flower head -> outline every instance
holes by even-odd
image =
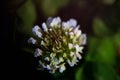
[[[35,39],[31,38],[27,41],[37,46],[34,55],[36,57],[40,57],[39,64],[43,69],[46,69],[50,71],[50,73],[54,73],[57,69],[58,70],[62,73],[66,68],[66,66],[67,64],[71,66],[71,67],[77,64],[82,57],[81,54],[84,47],[82,46],[86,44],[86,34],[82,34],[82,32],[79,28],[81,27],[78,25],[77,26],[77,21],[75,19],[71,19],[66,22],[62,22],[59,16],[55,18],[48,18],[47,22],[42,23],[42,26],[41,29],[38,25],[33,27],[32,31],[34,35],[38,37],[38,38]]]

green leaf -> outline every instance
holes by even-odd
[[[88,37],[88,43],[87,41],[88,47],[88,51],[86,56],[85,57],[87,61],[94,61],[94,58],[92,57],[95,57],[97,47],[98,49],[99,42],[98,44],[98,39],[94,37]]]
[[[107,63],[111,65],[114,65],[116,61],[116,53],[115,46],[112,39],[110,38],[106,38],[102,40],[101,41],[98,48],[97,49],[96,56],[96,60],[102,62]]]
[[[96,72],[97,70],[96,76],[96,80],[117,80],[117,76],[114,70],[111,66],[107,65],[108,64],[97,63],[96,66],[97,67]]]
[[[120,76],[118,76],[118,80],[120,80]]]
[[[93,28],[94,32],[97,36],[101,36],[104,37],[104,36],[109,34],[109,30],[106,25],[101,19],[96,17],[95,19],[94,17],[93,24]]]
[[[88,54],[86,56],[86,60],[89,61],[96,61],[101,62],[112,65],[115,65],[116,61],[116,51],[114,43],[114,40],[111,38],[105,37],[107,38],[96,39],[98,38],[90,38],[89,42],[88,40],[88,46],[89,44],[88,49]]]
[[[118,32],[114,37],[115,43],[117,46],[120,45],[120,32]]]
[[[26,3],[25,3],[18,9],[17,13],[21,21],[20,21],[18,25],[18,29],[19,31],[24,33],[25,34],[30,34],[31,32],[31,30],[36,19],[36,14],[35,7],[31,0],[27,0]]]
[[[43,11],[45,16],[52,16],[56,15],[59,10],[60,9],[66,5],[67,5],[67,4],[69,0],[43,0],[41,3],[41,7]]]
[[[83,67],[82,67],[78,69],[75,76],[75,80],[82,80]]]
[[[86,64],[85,62],[85,66],[84,64],[81,69],[80,67],[76,73],[75,80],[117,80],[117,76],[114,70],[111,66],[108,65],[103,63],[93,62],[87,62]]]

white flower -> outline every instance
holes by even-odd
[[[34,57],[37,57],[42,55],[42,50],[38,48],[35,50]]]
[[[39,59],[39,66],[43,68],[41,69],[45,69],[49,70],[50,73],[55,73],[56,69],[57,70],[62,73],[65,69],[66,71],[66,62],[69,66],[74,67],[72,66],[77,65],[77,63],[82,57],[81,53],[82,53],[84,47],[82,46],[86,44],[86,35],[84,34],[81,33],[83,32],[79,29],[80,27],[80,25],[77,25],[77,21],[75,19],[71,19],[65,22],[62,22],[60,18],[60,17],[51,18],[50,16],[47,21],[42,23],[41,27],[40,27],[36,25],[32,30],[33,34],[39,38],[33,39],[35,38],[31,38],[27,41],[30,43],[34,44],[36,48],[35,53],[34,51],[34,56],[36,57],[40,56]]]
[[[34,29],[33,27],[32,31],[34,35],[39,37],[39,39],[42,35],[40,31],[39,32],[40,28],[37,24],[35,27],[34,25]]]
[[[36,42],[36,40],[35,39],[31,37],[30,39],[29,37],[28,43],[30,43],[35,44]]]
[[[66,68],[65,65],[65,63],[61,64],[63,65],[60,65],[59,71],[62,73]]]
[[[68,43],[69,49],[72,49],[73,48],[73,44],[72,43]]]
[[[48,30],[47,25],[44,23],[42,23],[42,27],[45,32],[49,31]]]
[[[56,17],[55,19],[54,17],[50,24],[51,27],[56,26],[61,22],[61,21],[60,17]]]

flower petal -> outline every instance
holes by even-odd
[[[74,19],[69,19],[71,20],[67,21],[70,26],[72,27],[76,27],[77,23],[78,22]]]
[[[82,34],[81,37],[82,42],[81,43],[80,45],[85,45],[87,40],[86,34]]]
[[[57,18],[53,18],[52,22],[50,24],[51,27],[56,26],[61,22],[61,21],[60,17],[55,17]]]
[[[61,64],[63,65],[60,65],[59,71],[62,73],[66,68],[65,65],[65,63]]]
[[[36,42],[36,40],[35,39],[31,37],[30,39],[29,37],[28,43],[30,43],[35,44]]]
[[[39,39],[42,35],[40,31],[39,32],[40,27],[37,25],[33,27],[35,28],[32,29],[32,31],[34,35],[39,37]]]
[[[42,49],[41,51],[38,47],[35,51],[34,56],[35,57],[41,56],[42,54]]]
[[[49,31],[48,30],[47,25],[44,23],[42,23],[42,27],[45,32]]]

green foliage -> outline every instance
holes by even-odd
[[[116,46],[120,45],[120,40],[119,36],[120,36],[119,32],[116,32],[116,34],[109,35],[111,34],[109,29],[108,28],[101,19],[97,18],[95,18],[93,22],[93,29],[95,33],[95,36],[89,36],[88,39],[88,48],[87,55],[85,57],[86,62],[85,63],[81,68],[80,67],[76,73],[75,79],[78,80],[119,80],[119,78],[116,73],[114,68],[113,67],[117,65],[117,55]]]
[[[43,12],[45,16],[52,16],[56,15],[59,10],[60,9],[66,5],[67,5],[67,4],[69,0],[42,0],[41,5]]]
[[[93,24],[93,28],[95,35],[100,36],[102,36],[103,37],[109,34],[109,30],[106,25],[101,19],[96,17],[95,19],[94,17]],[[103,35],[104,35],[104,36],[103,36]]]
[[[31,30],[36,19],[36,14],[35,7],[31,0],[27,0],[17,11],[17,13],[21,21],[22,22],[18,22],[21,24],[18,24],[18,29],[19,31],[24,33],[25,34],[31,34]]]
[[[88,44],[89,46],[88,47],[89,51],[88,49],[88,55],[87,53],[86,58],[89,62],[89,60],[101,62],[106,63],[112,65],[114,65],[116,61],[116,55],[115,46],[112,38],[106,38],[108,37],[102,39],[94,38],[90,38]]]
[[[118,32],[114,37],[115,42],[116,46],[120,45],[120,32]]]
[[[81,69],[80,67],[76,73],[75,80],[117,80],[117,77],[115,72],[113,68],[106,64],[97,62],[89,62],[85,63],[82,67]]]

